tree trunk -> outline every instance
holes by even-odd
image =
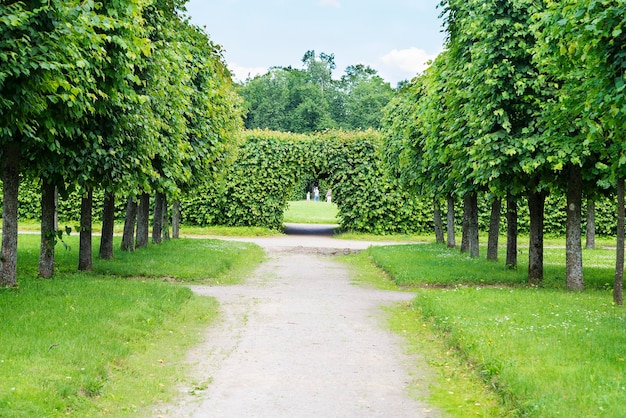
[[[469,224],[469,219],[471,215],[471,206],[469,194],[465,194],[463,198],[463,208],[462,231],[461,246],[460,251],[463,253],[469,252],[470,245]]]
[[[518,231],[517,222],[518,218],[517,207],[517,200],[509,194],[507,197],[507,243],[506,266],[510,269],[516,269],[518,264],[517,257],[517,246]]]
[[[582,212],[581,208],[582,204],[582,173],[579,166],[574,164],[570,166],[567,193],[567,210],[566,233],[566,287],[570,290],[581,291],[584,289],[583,266],[581,236]]]
[[[163,200],[164,196],[162,192],[157,192],[155,198],[153,219],[152,240],[153,244],[159,244],[162,240],[163,216]]]
[[[169,240],[170,238],[169,226],[170,224],[169,219],[168,200],[166,195],[163,195],[163,207],[162,211],[163,217],[162,226],[163,234],[163,240]]]
[[[543,279],[543,246],[544,212],[546,194],[542,192],[532,191],[528,193],[528,203],[530,215],[529,257],[528,280],[530,284],[537,285],[541,283]]]
[[[500,197],[494,197],[491,208],[491,212],[490,221],[488,242],[487,257],[488,260],[497,261],[498,259],[498,248],[500,228],[501,209],[502,205]]]
[[[469,231],[469,247],[470,257],[474,258],[479,257],[479,236],[478,213],[478,208],[477,193],[474,192],[470,194],[470,201],[469,201],[471,210],[469,219],[469,223],[468,227]]]
[[[121,250],[130,252],[134,251],[135,228],[137,220],[137,202],[133,197],[129,197],[127,202],[125,219],[121,246]]]
[[[447,198],[447,248],[456,248],[455,233],[455,201],[453,196],[449,195]]]
[[[51,278],[54,274],[56,231],[56,187],[42,178],[41,199],[41,229],[40,252],[38,270],[39,276],[43,278]]]
[[[140,195],[139,205],[137,213],[136,248],[140,248],[148,245],[149,231],[149,216],[150,194],[144,193]]]
[[[2,180],[3,186],[2,239],[0,281],[0,287],[13,287],[17,285],[17,255],[18,233],[18,200],[19,178],[19,159],[20,149],[17,144],[12,143],[4,145],[2,152]]]
[[[623,286],[624,264],[625,215],[624,188],[624,178],[620,176],[617,180],[617,228],[616,251],[616,264],[613,291],[613,300],[616,305],[621,306],[623,305]]]
[[[434,228],[436,240],[436,244],[441,244],[445,243],[444,238],[442,220],[441,215],[441,211],[439,199],[435,196],[433,199],[434,221]]]
[[[89,188],[86,195],[82,196],[81,203],[80,236],[78,271],[93,271],[92,240],[92,220],[93,198],[93,189]]]
[[[180,204],[178,200],[177,200],[173,202],[172,215],[172,238],[175,239],[179,239],[180,233],[180,219],[181,215],[180,208]]]
[[[114,258],[113,240],[114,236],[115,201],[115,197],[113,193],[105,192],[103,208],[103,212],[102,229],[99,252],[99,257],[103,259],[109,260]]]
[[[593,198],[587,198],[586,225],[586,249],[595,249],[595,202]]]

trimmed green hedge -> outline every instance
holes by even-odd
[[[282,228],[283,214],[289,200],[304,198],[306,188],[313,181],[319,182],[322,200],[328,187],[333,189],[333,200],[338,206],[340,223],[343,229],[378,234],[421,232],[431,232],[433,228],[432,202],[428,199],[413,195],[402,189],[397,180],[389,177],[382,164],[381,156],[382,138],[378,131],[359,131],[355,132],[333,131],[310,135],[304,135],[255,130],[244,132],[244,137],[234,161],[218,181],[209,182],[181,199],[182,223],[193,225],[261,226],[276,229]],[[562,235],[565,231],[565,200],[563,196],[550,196],[546,202],[545,221],[545,233]],[[38,183],[23,182],[20,188],[19,215],[21,219],[40,219],[40,193]],[[600,198],[596,204],[596,229],[598,235],[614,235],[616,228],[614,202],[607,198]],[[77,221],[80,216],[80,194],[74,192],[59,198],[59,221],[64,222]],[[524,234],[528,229],[528,209],[524,198],[519,203],[519,231]],[[487,231],[489,220],[489,203],[484,195],[480,202],[480,228]],[[94,191],[94,220],[100,219],[103,196],[101,192]],[[116,212],[117,219],[123,219],[126,199],[119,199]],[[462,204],[457,202],[457,225],[461,224]]]
[[[353,132],[333,131],[308,136],[266,131],[248,131],[235,161],[219,184],[208,186],[199,193],[182,201],[181,206],[184,220],[200,224],[218,224],[236,226],[263,226],[276,229],[282,228],[283,214],[289,200],[295,196],[303,194],[307,184],[313,180],[320,183],[322,200],[328,187],[333,188],[333,201],[338,205],[340,223],[343,229],[382,234],[398,232],[411,232],[428,230],[431,226],[429,207],[399,188],[395,181],[386,177],[379,156],[381,141],[380,134],[374,131]]]

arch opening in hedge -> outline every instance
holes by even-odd
[[[255,130],[246,132],[235,161],[217,184],[207,185],[207,189],[191,200],[194,208],[183,213],[196,212],[194,223],[236,226],[261,226],[280,230],[283,225],[283,214],[297,187],[306,179],[325,180],[333,189],[333,200],[337,203],[339,223],[342,229],[379,234],[416,232],[428,229],[429,225],[420,224],[420,219],[433,219],[426,213],[431,207],[400,188],[397,181],[387,176],[382,164],[380,149],[382,143],[380,134],[376,131],[361,131],[355,132],[331,131],[310,135],[304,135]]]

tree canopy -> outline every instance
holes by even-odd
[[[185,15],[185,0],[119,0],[108,2],[42,0],[30,2],[0,3],[0,148],[3,164],[3,232],[1,285],[14,286],[17,249],[17,196],[20,174],[61,190],[76,187],[88,197],[94,188],[103,189],[111,198],[157,191],[174,196],[197,179],[210,177],[222,162],[241,125],[241,106],[219,47],[200,29],[190,24]],[[44,248],[43,237],[55,236],[55,231],[42,231],[42,253]],[[92,228],[81,221],[81,254],[83,232]],[[54,193],[44,193],[47,199],[54,198]],[[84,210],[90,219],[91,205]],[[42,221],[42,229],[51,227]]]
[[[567,193],[567,288],[579,290],[583,289],[580,225],[581,200],[584,195],[591,199],[608,188],[623,192],[625,105],[625,5],[607,0],[578,0],[535,2],[526,0],[503,0],[475,1],[441,0],[445,22],[446,48],[434,61],[428,70],[405,87],[386,109],[384,122],[388,143],[388,162],[407,185],[417,191],[464,195],[477,190],[516,199],[526,195],[531,213],[531,233],[529,281],[537,284],[542,280],[543,207],[546,196],[552,192]],[[622,280],[619,263],[623,256],[618,253],[616,284]]]
[[[308,50],[302,58],[304,69],[295,69],[291,67],[273,67],[265,74],[247,80],[240,85],[239,92],[244,99],[247,112],[244,125],[249,129],[268,129],[287,132],[306,133],[321,131],[328,129],[341,129],[345,130],[379,128],[383,109],[394,95],[394,90],[372,68],[361,64],[349,66],[340,79],[333,79],[332,74],[335,67],[334,54],[321,53],[317,55],[314,50]]]

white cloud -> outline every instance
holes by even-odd
[[[235,81],[243,82],[249,77],[254,78],[255,76],[264,74],[268,72],[268,68],[262,67],[244,67],[234,63],[228,64],[228,66],[232,74]]]
[[[432,60],[437,56],[415,47],[401,50],[395,49],[383,56],[381,58],[382,63],[390,69],[394,69],[415,75],[424,71],[428,66],[427,62]]]
[[[338,0],[320,0],[319,3],[320,6],[325,7],[329,7],[340,8],[341,6],[340,1]]]

